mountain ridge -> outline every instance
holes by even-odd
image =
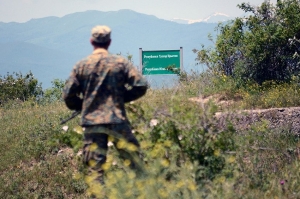
[[[139,48],[146,50],[178,49],[183,46],[184,54],[184,68],[188,70],[192,69],[197,70],[195,67],[195,60],[196,56],[192,51],[192,49],[201,47],[201,44],[209,45],[210,43],[207,37],[210,32],[213,36],[216,24],[208,23],[181,24],[158,18],[152,15],[148,15],[125,9],[123,10],[106,12],[93,10],[69,14],[62,17],[48,17],[37,19],[33,19],[23,23],[16,23],[12,22],[6,23],[0,23],[0,52],[6,50],[11,42],[22,42],[28,49],[23,52],[29,51],[44,60],[41,67],[46,63],[52,66],[53,71],[45,70],[44,72],[36,69],[40,62],[37,62],[38,58],[34,56],[29,56],[30,60],[24,60],[12,53],[8,54],[0,59],[0,75],[6,74],[6,72],[14,72],[16,71],[29,72],[24,70],[19,66],[24,65],[29,66],[32,62],[34,66],[31,71],[39,80],[43,80],[43,87],[49,87],[50,83],[49,79],[59,78],[64,79],[68,76],[73,65],[79,60],[91,53],[93,49],[89,42],[91,28],[99,24],[104,24],[110,26],[112,30],[112,43],[109,49],[111,53],[133,54],[134,65],[139,63]],[[34,49],[39,47],[43,47],[42,53],[38,54]],[[9,62],[10,68],[2,67]],[[62,56],[58,56],[56,52],[61,52]],[[29,46],[25,44],[32,44],[36,46]],[[50,50],[46,54],[46,49]],[[44,81],[46,76],[48,81]],[[12,59],[14,62],[10,63]]]

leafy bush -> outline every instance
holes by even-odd
[[[197,54],[197,59],[200,63],[207,64],[209,68],[222,74],[234,76],[237,83],[243,83],[249,81],[254,81],[260,84],[265,81],[271,80],[280,81],[289,81],[293,75],[299,75],[300,59],[299,55],[300,51],[299,33],[300,29],[300,5],[298,0],[279,0],[275,6],[268,1],[266,1],[257,7],[252,6],[248,3],[242,3],[239,8],[251,14],[246,17],[237,18],[231,22],[219,25],[218,29],[220,33],[217,37],[215,44],[215,48],[209,48],[205,49],[203,45],[201,50],[194,50]]]
[[[54,79],[51,83],[52,83],[52,87],[45,90],[41,102],[45,103],[49,103],[58,101],[62,101],[62,91],[65,85],[63,81],[58,79]]]
[[[169,149],[161,154],[165,154],[161,158],[169,158],[166,156],[173,156],[173,161],[177,162],[177,164],[180,168],[181,163],[188,161],[198,164],[196,178],[199,183],[204,179],[213,179],[217,174],[221,172],[225,165],[225,152],[237,150],[232,138],[233,138],[234,129],[229,126],[228,129],[223,130],[219,130],[212,116],[214,112],[213,106],[209,106],[204,109],[199,105],[190,103],[181,99],[177,98],[163,103],[168,103],[168,108],[164,109],[163,113],[157,115],[153,118],[146,119],[144,113],[148,112],[143,110],[142,106],[138,104],[130,104],[128,107],[129,111],[133,111],[130,115],[132,121],[149,121],[151,132],[146,132],[138,137],[142,140],[150,140],[152,147],[148,148],[149,151],[157,151],[157,145],[161,145],[163,146],[168,142],[172,143]],[[135,126],[137,133],[139,133],[141,127]],[[182,113],[185,113],[185,117],[181,117]],[[151,155],[147,158],[150,159]]]
[[[300,90],[300,86],[298,83],[298,78],[296,78],[290,82],[286,83],[280,83],[273,81],[266,81],[261,85],[255,83],[249,84],[241,91],[243,98],[242,107],[247,108],[251,108],[255,107],[260,108],[266,108],[285,107],[300,106],[300,100],[299,96]]]
[[[38,83],[38,81],[31,72],[30,72],[24,76],[20,73],[16,73],[14,72],[13,74],[9,74],[8,72],[6,76],[0,76],[0,105],[5,103],[9,101],[10,100],[19,100],[24,102],[25,101],[31,98],[35,99],[39,98],[43,94],[41,84]]]
[[[83,145],[82,140],[83,129],[79,126],[75,126],[74,128],[70,130],[66,130],[66,132],[61,132],[61,131],[54,134],[52,138],[51,137],[53,145],[59,143],[67,147],[74,148],[72,149],[76,152],[78,152],[78,150],[82,148]]]

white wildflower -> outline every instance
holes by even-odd
[[[132,130],[133,135],[135,132],[135,130]]]
[[[114,145],[113,142],[109,141],[107,145],[109,147]]]
[[[62,128],[66,133],[69,127],[67,126],[63,126]]]
[[[178,138],[180,140],[182,140],[183,136],[181,135],[179,135]]]
[[[158,124],[158,120],[156,119],[151,119],[150,124],[151,127],[153,127],[157,125]]]
[[[76,155],[76,156],[80,157],[83,153],[82,149],[81,151],[80,149]]]
[[[58,151],[57,155],[62,155],[64,153],[64,149],[63,151],[62,149]]]

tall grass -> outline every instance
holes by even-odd
[[[92,195],[102,198],[222,198],[300,198],[299,150],[300,146],[299,137],[290,133],[286,129],[269,130],[265,123],[254,124],[249,130],[237,133],[230,123],[223,129],[219,129],[214,114],[220,108],[213,102],[206,104],[189,101],[189,97],[206,96],[216,94],[223,95],[225,99],[233,99],[237,96],[241,96],[239,106],[234,108],[244,108],[246,103],[253,107],[272,107],[281,105],[275,104],[262,106],[263,102],[257,100],[252,96],[257,95],[256,89],[248,87],[248,91],[234,88],[230,79],[214,79],[210,76],[200,75],[193,75],[176,88],[159,90],[150,90],[145,97],[133,103],[127,104],[126,108],[135,134],[141,145],[141,157],[145,172],[140,176],[128,167],[128,161],[118,158],[117,146],[131,151],[136,149],[125,143],[110,146],[107,161],[104,166],[105,172],[105,186],[93,182],[94,175],[87,175],[86,169],[81,163],[82,129],[78,126],[79,122],[78,117],[68,123],[63,131],[59,118],[64,118],[71,113],[62,102],[40,105],[32,100],[24,103],[12,102],[6,104],[0,108],[0,148],[2,152],[0,162],[0,198],[88,198]],[[299,106],[296,96],[299,90],[296,84],[286,85],[281,86],[270,86],[264,96],[279,94],[275,99],[279,102],[285,102],[285,106]],[[288,96],[289,100],[282,100]],[[226,107],[230,111],[232,107]]]
[[[73,169],[77,169],[76,162],[71,156],[63,154],[58,156],[58,151],[64,148],[65,144],[61,144],[54,138],[62,132],[59,123],[59,117],[66,115],[66,110],[62,103],[45,106],[39,106],[35,103],[23,103],[21,104],[15,103],[7,107],[1,108],[0,116],[1,120],[1,142],[0,146],[2,152],[0,164],[0,198],[66,198],[73,195],[77,192],[83,192],[85,185],[72,179]]]

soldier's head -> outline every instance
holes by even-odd
[[[109,46],[111,42],[111,30],[108,26],[98,25],[93,28],[92,28],[91,32],[91,36],[90,41],[94,48],[103,48],[108,49]]]

